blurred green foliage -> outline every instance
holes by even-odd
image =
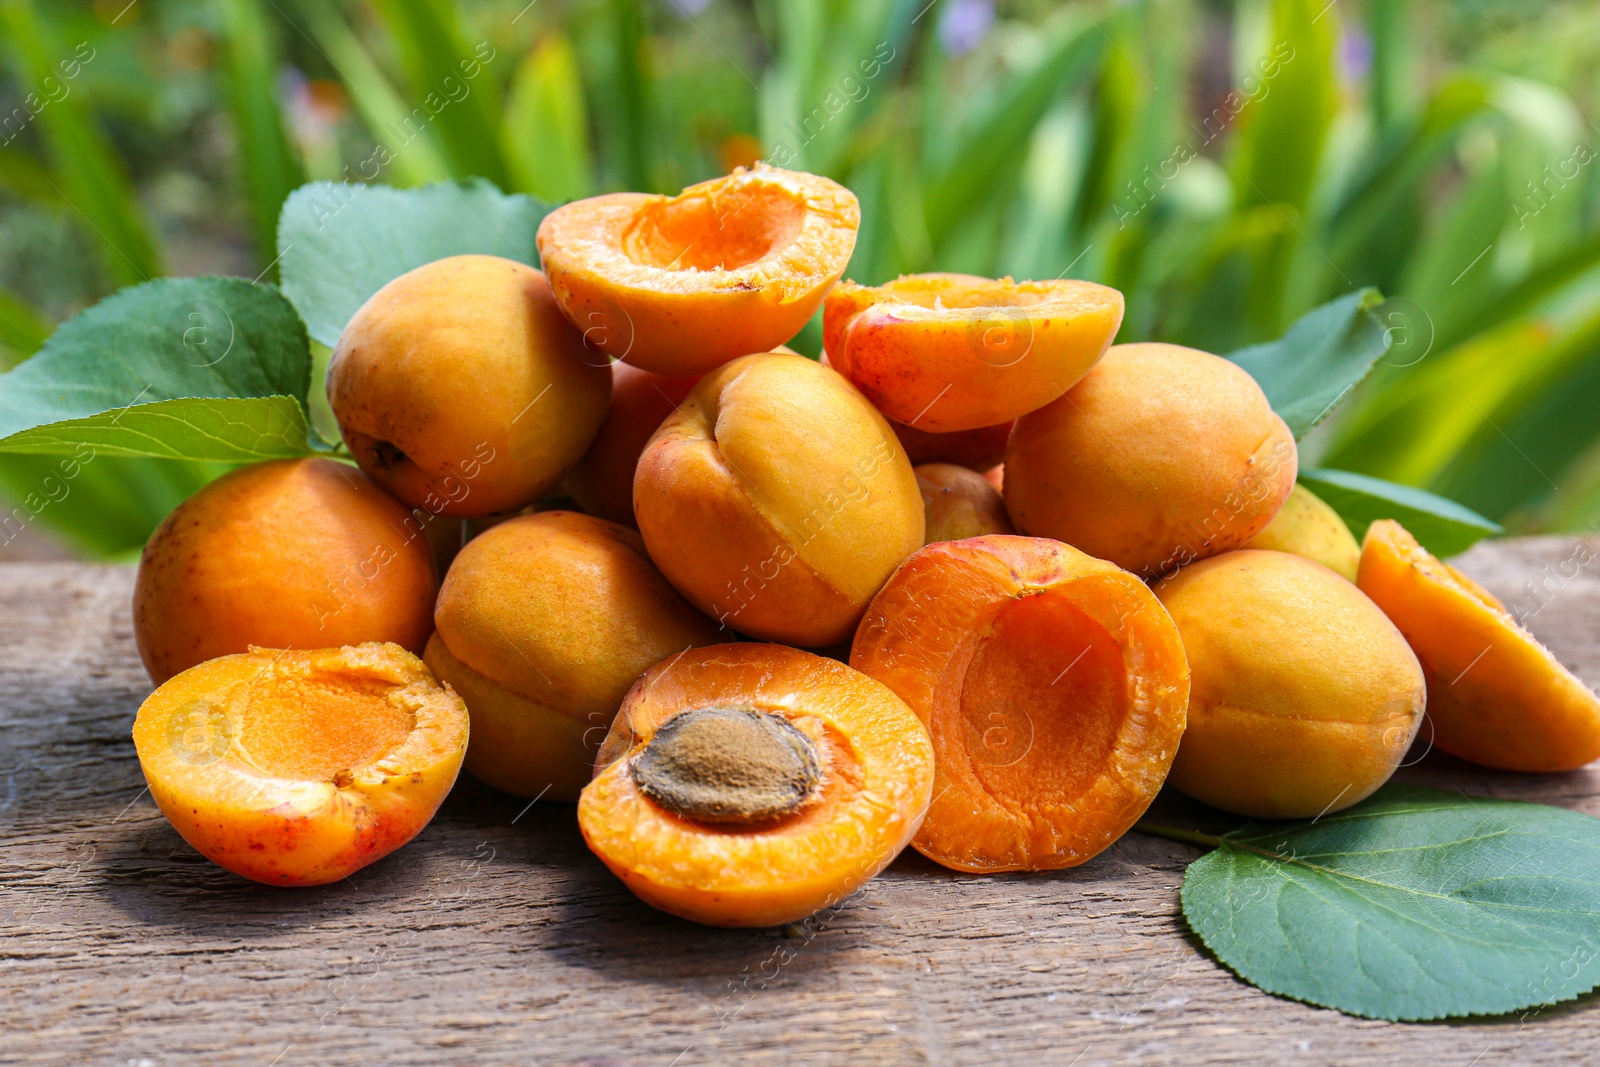
[[[921,270],[1097,279],[1125,290],[1129,313],[1120,340],[1163,339],[1223,351],[1272,339],[1312,306],[1371,285],[1390,297],[1378,311],[1394,345],[1375,374],[1303,444],[1303,463],[1371,474],[1443,493],[1515,529],[1592,529],[1600,516],[1600,188],[1596,175],[1600,9],[1587,0],[1526,5],[1505,0],[1133,0],[1012,0],[484,0],[272,0],[0,0],[0,349],[6,365],[28,357],[55,322],[116,288],[165,272],[274,276],[272,231],[283,196],[307,178],[415,184],[471,175],[555,201],[620,187],[668,192],[758,158],[833,175],[861,197],[864,224],[848,276],[867,283]],[[216,471],[200,464],[108,458],[83,466],[65,499],[37,519],[87,553],[113,556],[136,548],[164,512]],[[19,501],[49,475],[33,457],[0,457],[0,494]],[[796,344],[816,349],[814,325]]]

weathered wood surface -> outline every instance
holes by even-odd
[[[1193,848],[1133,834],[1083,868],[1045,876],[959,876],[909,854],[822,924],[783,931],[719,931],[683,923],[642,906],[584,849],[570,805],[521,802],[463,779],[437,819],[407,849],[340,884],[317,890],[277,890],[250,884],[204,862],[164,822],[145,792],[128,730],[148,686],[134,652],[128,608],[132,571],[67,563],[0,566],[0,1062],[125,1065],[520,1064],[556,1065],[827,1064],[1401,1064],[1600,1063],[1600,1007],[1595,997],[1519,1019],[1421,1026],[1365,1021],[1265,995],[1235,980],[1197,947],[1178,914],[1177,889]],[[1600,569],[1565,539],[1545,538],[1474,549],[1463,567],[1508,600],[1533,610],[1530,627],[1591,684],[1600,682]],[[1600,769],[1542,777],[1486,772],[1433,753],[1402,773],[1409,779],[1489,795],[1541,800],[1600,815]],[[1164,797],[1158,810],[1168,821],[1206,817]],[[1543,580],[1537,601],[1523,584]]]

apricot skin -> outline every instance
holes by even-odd
[[[1398,523],[1383,519],[1369,526],[1363,545],[1357,582],[1397,626],[1419,658],[1428,684],[1428,719],[1434,746],[1481,765],[1516,771],[1558,772],[1574,770],[1600,758],[1600,699],[1518,623],[1494,596],[1460,572],[1429,554]]]
[[[1184,564],[1242,546],[1268,525],[1294,486],[1298,457],[1292,433],[1245,370],[1217,356],[1165,343],[1113,346],[1101,361],[1060,399],[1018,420],[1009,443],[1005,466],[1005,501],[1013,523],[1020,533],[1058,539],[1151,580]]]
[[[267,461],[233,471],[202,488],[165,518],[143,550],[134,595],[134,631],[140,654],[153,682],[159,684],[202,661],[258,646],[305,649],[388,640],[419,654],[428,638],[437,579],[427,537],[407,510],[368,481],[357,469],[325,458]]]
[[[330,359],[326,393],[349,449],[368,476],[403,501],[437,515],[476,517],[517,510],[542,496],[584,453],[606,414],[611,378],[605,356],[586,348],[581,333],[563,318],[543,273],[523,264],[490,255],[449,257],[415,269],[388,283],[364,304],[344,330]]]
[[[424,658],[437,675],[460,691],[472,716],[474,740],[466,755],[467,771],[493,787],[521,796],[573,801],[588,779],[593,757],[625,693],[642,671],[664,658],[720,640],[717,627],[680,598],[651,563],[635,530],[566,510],[515,517],[479,535],[462,549],[442,585],[435,617],[437,629]]]
[[[984,472],[1003,462],[1008,439],[1015,421],[949,433],[932,433],[892,421],[890,424],[914,465],[933,463],[949,463]]]
[[[567,476],[565,486],[585,513],[630,526],[635,524],[633,505],[633,478],[642,450],[663,420],[682,403],[699,379],[657,375],[620,362],[612,364],[613,384],[609,411],[588,451]]]
[[[1258,818],[1310,818],[1346,808],[1371,794],[1389,779],[1414,739],[1423,716],[1426,692],[1421,668],[1399,631],[1363,593],[1329,569],[1295,554],[1242,549],[1188,565],[1154,587],[1182,636],[1193,680],[1188,726],[1168,781],[1191,797],[1230,812]]]
[[[1360,547],[1346,524],[1334,509],[1301,485],[1297,483],[1278,512],[1265,528],[1242,546],[1246,548],[1289,552],[1318,562],[1351,581],[1356,581]]]
[[[703,378],[678,410],[663,422],[640,459],[634,482],[635,515],[650,555],[670,581],[700,609],[727,626],[758,638],[810,647],[827,646],[848,638],[871,596],[902,558],[921,545],[924,526],[923,507],[912,468],[884,418],[840,375],[803,357],[766,353],[737,359]]]
[[[956,540],[988,534],[1009,534],[1013,532],[1000,493],[982,474],[964,467],[948,464],[931,463],[914,467],[925,508],[925,543]]]
[[[595,778],[584,790],[578,806],[579,825],[589,846],[646,904],[693,921],[719,926],[760,927],[796,921],[822,908],[836,906],[888,865],[917,831],[929,803],[934,776],[933,752],[926,730],[904,703],[884,686],[842,664],[791,648],[744,643],[698,648],[653,667],[629,692],[596,760]],[[685,819],[658,806],[642,795],[629,766],[663,723],[689,709],[730,704],[781,715],[810,738],[824,757],[820,792],[799,812],[771,823],[731,830]]]
[[[430,820],[456,780],[468,734],[467,713],[459,697],[437,683],[418,658],[395,645],[374,644],[299,652],[259,649],[209,660],[166,681],[141,706],[132,732],[135,746],[155,803],[185,840],[212,861],[241,876],[272,885],[309,886],[341,880],[410,841]],[[378,722],[360,731],[331,704],[364,700],[379,701]]]

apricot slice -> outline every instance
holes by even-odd
[[[1125,303],[1119,291],[1081,280],[1032,281],[990,280],[965,274],[913,274],[874,288],[845,281],[830,293],[824,307],[824,342],[831,365],[852,381],[890,420],[933,433],[964,431],[1004,423],[1050,403],[1072,386],[1100,359],[1120,328]]]
[[[1454,567],[1433,557],[1397,522],[1381,520],[1370,525],[1363,541],[1357,584],[1388,615],[1416,653],[1427,681],[1427,713],[1434,746],[1481,765],[1511,770],[1553,772],[1574,770],[1600,758],[1600,699],[1507,612],[1499,600]]]
[[[1298,456],[1293,435],[1249,374],[1226,359],[1170,344],[1117,345],[1073,388],[1049,405],[1018,420],[1007,447],[1004,498],[1018,533],[1059,539],[1151,580],[1195,560],[1240,547],[1267,526],[1295,484]]]
[[[641,455],[634,482],[635,512],[643,539],[660,570],[691,602],[721,623],[757,638],[811,647],[827,646],[848,638],[870,599],[898,562],[921,545],[925,518],[913,470],[885,420],[849,383],[832,370],[797,355],[763,354],[743,357],[706,375],[677,410],[664,421]]]
[[[1013,532],[999,491],[981,474],[968,468],[951,464],[929,463],[914,468],[925,509],[925,543],[956,540],[988,534],[1009,534]]]
[[[1188,726],[1168,782],[1191,797],[1233,813],[1262,818],[1312,817],[1350,807],[1387,781],[1412,743],[1422,720],[1426,696],[1421,668],[1399,631],[1361,591],[1333,571],[1300,556],[1276,551],[1239,550],[1191,564],[1154,586],[1182,636],[1192,676]]]
[[[1355,582],[1360,555],[1360,547],[1344,521],[1332,507],[1297,482],[1277,513],[1264,529],[1244,544],[1243,548],[1289,552],[1318,562],[1351,581]]]
[[[626,691],[650,665],[670,655],[720,640],[717,627],[678,595],[650,562],[638,533],[626,527],[574,512],[557,510],[516,517],[487,530],[464,546],[445,578],[435,614],[437,628],[424,657],[436,674],[462,694],[473,719],[473,742],[466,754],[467,771],[491,786],[521,796],[573,801],[589,778],[594,755]]]
[[[134,592],[133,615],[136,642],[151,680],[159,685],[181,671],[219,655],[244,652],[251,646],[306,649],[388,640],[420,654],[430,632],[433,601],[438,582],[424,525],[353,467],[324,458],[269,461],[240,468],[204,486],[167,516],[151,537],[142,554]]]
[[[718,926],[768,926],[792,921],[839,903],[888,865],[918,830],[931,795],[935,763],[927,731],[904,703],[883,685],[836,661],[777,645],[726,644],[691,650],[652,667],[629,692],[597,756],[594,780],[581,792],[578,820],[588,846],[647,904],[681,917]]]
[[[182,837],[210,860],[235,873],[270,885],[317,886],[344,878],[409,842],[431,819],[457,777],[468,738],[468,714],[459,696],[438,682],[418,658],[395,644],[369,643],[349,647],[302,651],[255,649],[206,661],[164,682],[140,706],[132,732],[136,751],[156,804]]]
[[[811,317],[850,259],[861,217],[856,196],[828,178],[761,165],[689,187],[676,197],[617,192],[569,203],[546,215],[536,236],[540,257],[562,308],[594,348],[644,369],[669,376],[697,376],[742,355],[767,351],[794,336]]]
[[[912,846],[942,865],[966,871],[1047,870],[1082,864],[1111,844],[1137,820],[1160,790],[1184,729],[1190,676],[1177,630],[1147,586],[1130,573],[1057,542],[1005,534],[928,545],[905,561],[873,601],[855,637],[849,663],[897,693],[929,728],[936,756],[935,798]]]

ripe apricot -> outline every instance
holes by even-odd
[[[794,336],[807,323],[850,259],[860,221],[859,203],[850,191],[827,178],[760,165],[689,187],[676,197],[617,192],[568,203],[543,218],[537,239],[540,255],[562,309],[597,349],[649,371],[672,376],[697,376],[742,355],[767,351]]]
[[[1281,551],[1299,555],[1324,565],[1352,582],[1356,580],[1360,548],[1345,522],[1332,507],[1303,486],[1297,483],[1277,513],[1263,530],[1244,544],[1243,548]]]
[[[614,522],[633,526],[633,480],[639,456],[661,422],[682,403],[699,378],[669,378],[619,362],[612,364],[613,382],[611,402],[605,419],[586,453],[565,479],[565,487],[584,512]]]
[[[1182,637],[1192,676],[1188,726],[1168,781],[1179,790],[1210,805],[1242,815],[1266,818],[1310,817],[1347,807],[1366,797],[1388,780],[1415,737],[1424,712],[1426,692],[1421,668],[1399,631],[1363,593],[1331,570],[1300,556],[1275,551],[1239,550],[1188,565],[1154,587]]]
[[[330,359],[326,393],[348,448],[371,478],[403,501],[437,515],[475,517],[516,510],[544,494],[582,456],[606,415],[611,379],[606,358],[585,348],[583,336],[562,316],[543,273],[518,262],[488,255],[461,255],[423,265],[386,284],[361,307],[343,331]]]
[[[1148,587],[1131,574],[1061,543],[1044,539],[995,535],[929,545],[907,559],[874,599],[855,637],[849,663],[897,693],[930,729],[936,757],[935,799],[912,846],[943,865],[966,871],[1043,870],[1080,865],[1111,844],[1139,818],[1160,789],[1184,729],[1190,679],[1178,633]]]
[[[1417,655],[1427,680],[1427,714],[1434,744],[1442,750],[1482,765],[1518,771],[1571,771],[1600,758],[1600,699],[1506,611],[1501,602],[1458,570],[1432,556],[1398,523],[1383,519],[1370,525],[1363,542],[1357,584],[1393,621]]]
[[[1125,305],[1120,291],[1077,279],[1040,282],[933,273],[904,276],[882,286],[870,287],[844,281],[830,293],[824,307],[824,341],[831,365],[852,381],[888,418],[924,431],[946,433],[999,425],[1050,403],[1075,383],[1100,359],[1120,327]]]
[[[430,668],[463,695],[472,717],[474,740],[465,757],[468,771],[491,786],[521,796],[573,801],[588,778],[594,754],[626,691],[647,667],[668,656],[719,640],[717,627],[682,599],[651,564],[639,535],[629,528],[575,512],[549,511],[512,518],[482,533],[462,549],[443,582],[435,616],[437,629],[424,654]]]
[[[438,683],[418,658],[395,644],[369,643],[349,647],[311,650],[252,649],[206,661],[164,682],[140,706],[132,732],[136,751],[155,802],[182,837],[214,863],[245,877],[273,885],[313,886],[342,879],[407,843],[429,822],[456,779],[468,737],[467,711],[458,695]]]
[[[929,803],[934,775],[933,751],[923,725],[889,689],[843,664],[789,647],[746,643],[695,649],[655,665],[629,692],[596,759],[594,780],[582,791],[578,820],[587,844],[634,893],[654,907],[694,921],[723,926],[766,926],[790,922],[840,902],[889,864],[916,832]]]
[[[1295,484],[1297,456],[1293,435],[1252,378],[1234,363],[1203,352],[1169,344],[1115,345],[1079,383],[1053,403],[1018,420],[1007,449],[1004,497],[1013,523],[1020,533],[1058,539],[1150,579],[1195,560],[1241,546],[1268,525]]]
[[[251,646],[305,649],[386,640],[420,653],[431,630],[432,605],[438,583],[427,536],[411,514],[350,466],[323,458],[271,461],[240,468],[206,485],[168,515],[151,537],[142,554],[134,593],[133,616],[136,642],[151,680],[159,685],[181,671],[217,656],[244,652]]]
[[[890,424],[914,466],[929,463],[950,463],[985,472],[1003,462],[1007,441],[1015,421],[948,433],[933,433],[891,421]]]
[[[914,467],[925,510],[925,543],[956,540],[988,534],[1009,534],[1013,532],[999,491],[981,474],[968,468],[951,464],[930,463]]]
[[[847,639],[871,597],[899,561],[922,544],[923,506],[912,467],[883,417],[842,376],[804,357],[778,354],[744,356],[705,376],[679,408],[665,420],[642,454],[635,478],[635,514],[650,555],[669,580],[699,608],[735,630],[763,639],[819,648]]]

